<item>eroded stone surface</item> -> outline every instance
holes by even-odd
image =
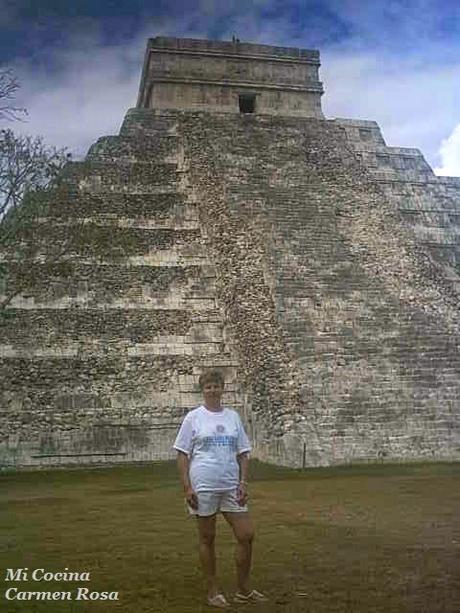
[[[91,148],[85,162],[68,165],[61,185],[38,220],[24,227],[19,241],[1,255],[9,270],[2,296],[8,302],[3,314],[0,353],[4,383],[1,396],[2,440],[0,451],[2,464],[12,466],[152,460],[171,458],[171,444],[183,414],[201,400],[196,381],[204,366],[222,366],[228,379],[226,402],[240,410],[254,441],[256,457],[293,466],[384,460],[459,459],[460,372],[458,315],[460,178],[437,178],[418,150],[387,147],[375,122],[231,113],[133,109],[127,115],[119,135],[100,138]]]

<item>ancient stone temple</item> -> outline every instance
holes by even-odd
[[[254,442],[255,457],[295,467],[361,462],[459,459],[460,360],[459,356],[460,178],[436,177],[418,149],[388,148],[376,122],[324,118],[321,109],[322,85],[318,79],[319,52],[250,44],[159,37],[148,42],[137,107],[128,111],[118,136],[103,136],[91,147],[84,162],[70,163],[41,215],[24,231],[15,248],[1,255],[9,273],[3,292],[8,301],[2,317],[2,425],[1,462],[5,467],[171,459],[171,444],[182,416],[201,400],[196,379],[205,366],[220,366],[227,378],[225,403],[239,409]]]

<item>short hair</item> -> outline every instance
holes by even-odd
[[[221,370],[215,368],[209,369],[205,371],[200,375],[199,380],[199,386],[201,391],[207,383],[214,382],[219,383],[223,388],[225,383],[225,379],[223,374]]]

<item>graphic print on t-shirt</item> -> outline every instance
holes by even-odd
[[[237,412],[227,408],[213,412],[209,410],[201,406],[187,414],[180,429],[173,447],[187,454],[190,459],[190,477],[195,491],[223,491],[236,488],[239,478],[239,468],[236,455],[250,450],[250,444]]]

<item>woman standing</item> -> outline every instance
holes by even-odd
[[[178,452],[178,465],[189,512],[197,517],[200,559],[207,585],[207,601],[209,605],[224,608],[230,606],[225,596],[219,592],[216,579],[215,538],[216,514],[220,511],[232,528],[236,539],[236,564],[238,587],[234,600],[238,602],[265,601],[266,597],[256,590],[249,590],[249,579],[254,531],[246,503],[248,498],[247,484],[250,444],[237,412],[221,405],[224,388],[224,377],[220,370],[212,369],[200,375],[199,383],[204,403],[186,415],[173,446]]]

